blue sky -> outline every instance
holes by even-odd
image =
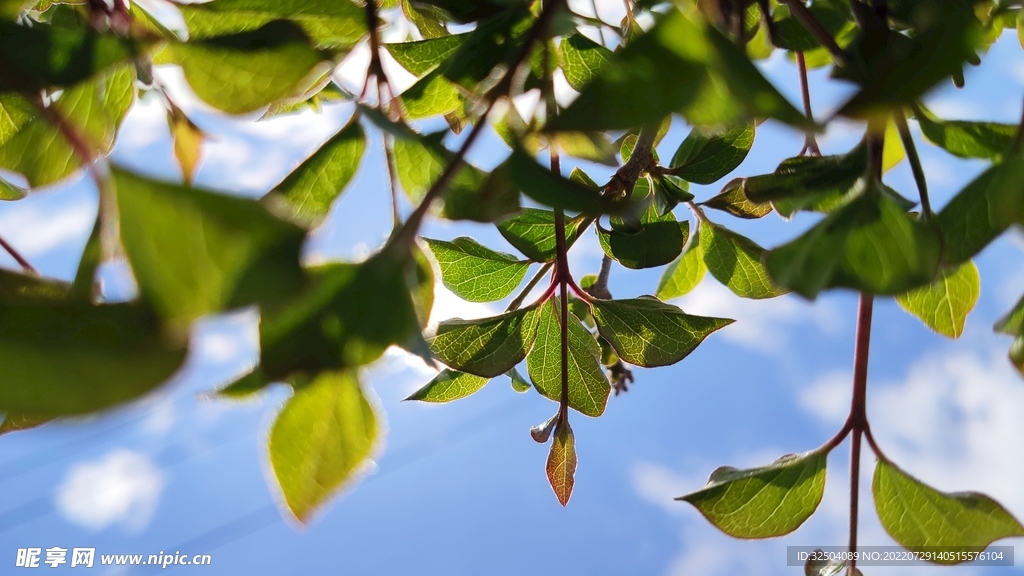
[[[570,506],[559,507],[543,474],[547,448],[530,441],[527,429],[551,416],[556,406],[533,392],[517,395],[501,377],[468,399],[440,407],[400,401],[432,376],[423,363],[395,351],[363,372],[387,416],[387,448],[362,482],[324,508],[311,525],[298,529],[277,511],[278,493],[268,474],[265,445],[268,427],[288,394],[282,386],[242,404],[210,399],[203,394],[248,368],[256,360],[256,313],[250,310],[205,320],[196,327],[189,363],[170,383],[128,408],[80,422],[59,424],[0,438],[0,566],[13,566],[16,547],[97,547],[97,553],[210,553],[213,568],[176,567],[175,571],[234,575],[294,573],[393,574],[795,574],[802,569],[784,566],[786,545],[841,545],[846,542],[848,445],[832,452],[825,498],[816,515],[789,538],[757,542],[734,541],[715,530],[692,508],[671,498],[701,487],[715,466],[754,466],[820,445],[841,425],[848,402],[856,296],[842,291],[809,303],[791,295],[768,301],[741,301],[708,277],[693,293],[675,302],[688,312],[736,317],[738,323],[710,337],[693,355],[673,367],[636,371],[637,381],[628,394],[613,398],[601,419],[573,416],[580,462]],[[868,406],[875,435],[888,454],[905,469],[941,490],[983,490],[1024,518],[1024,384],[1004,360],[1009,339],[992,335],[990,326],[1024,291],[1024,240],[1017,232],[994,243],[977,260],[982,276],[982,296],[959,342],[936,336],[887,299],[876,305]],[[252,197],[268,189],[349,119],[349,105],[259,123],[216,115],[190,95],[175,69],[163,69],[160,77],[197,124],[215,137],[206,147],[198,181],[202,185]],[[0,206],[0,231],[46,275],[70,278],[96,212],[95,192],[87,181],[76,181]],[[390,203],[379,137],[374,137],[359,174],[305,248],[307,260],[359,259],[381,244],[390,224]],[[1024,93],[1024,57],[1012,31],[995,44],[981,68],[968,70],[966,89],[943,87],[927,98],[930,108],[944,117],[1017,122]],[[113,160],[155,177],[177,178],[165,122],[157,100],[142,100],[129,115]],[[941,206],[986,165],[957,159],[917,139],[936,206]],[[769,122],[760,128],[753,149],[736,175],[763,174],[799,151],[803,136]],[[795,236],[817,219],[807,214],[785,223],[773,215],[751,224],[713,213],[709,216],[771,247]],[[660,272],[614,269],[611,281],[613,295],[627,297],[654,292]],[[864,455],[861,543],[891,545],[873,513],[869,488],[873,456]],[[491,226],[431,222],[424,235],[443,238],[468,235],[511,251]],[[823,118],[850,90],[828,83],[824,69],[811,74],[816,116]],[[440,288],[434,318],[489,315],[501,308],[464,303]],[[796,68],[779,55],[761,65],[768,77],[796,103]],[[602,253],[591,232],[570,253],[576,274],[596,272]],[[825,153],[846,151],[861,136],[859,126],[835,124],[821,141]],[[135,290],[123,263],[103,270],[106,293],[128,298]],[[506,149],[490,132],[470,157],[484,168],[499,163]],[[887,183],[910,198],[916,194],[905,162],[886,175]],[[1012,574],[1021,568],[924,567],[919,573]],[[678,124],[658,149],[667,157],[688,130]],[[358,52],[338,80],[357,84]],[[619,2],[602,2],[602,16],[616,21]],[[146,574],[154,571],[96,568],[96,574]],[[714,194],[719,186],[694,187],[699,200]],[[869,574],[896,574],[895,568],[872,568]],[[603,168],[591,170],[598,181],[610,173]],[[0,265],[16,267],[2,254]]]

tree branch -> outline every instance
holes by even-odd
[[[918,189],[922,207],[923,221],[931,221],[933,215],[928,192],[926,178],[916,148],[912,135],[907,124],[904,110],[900,108],[892,114],[899,132],[901,140],[911,166],[914,178]]]
[[[651,152],[660,126],[656,124],[649,124],[642,127],[638,135],[636,144],[628,161],[621,167],[617,171],[605,186],[605,196],[615,197],[625,192],[631,193],[642,172],[649,169],[653,164],[653,156]]]
[[[505,312],[510,312],[518,309],[528,295],[553,266],[555,262],[551,261],[544,264],[521,291],[509,304],[506,308]]]
[[[612,261],[611,257],[605,254],[602,259],[600,270],[597,279],[593,285],[586,289],[587,293],[596,298],[603,299],[611,299],[612,296],[608,288],[608,284]]]
[[[807,70],[805,58],[803,51],[796,51],[796,58],[798,67],[802,97],[805,114],[810,121],[814,122],[811,102]],[[804,149],[801,153],[801,156],[805,151],[809,151],[815,156],[821,156],[821,152],[813,133],[809,131],[805,135],[805,140]]]
[[[837,64],[845,68],[849,67],[850,61],[846,54],[833,38],[801,0],[781,0],[781,2],[789,7],[791,13],[815,39],[820,44],[828,50]]]
[[[849,551],[853,554],[857,549],[859,492],[860,465],[862,436],[868,425],[866,410],[866,400],[867,378],[873,303],[873,295],[862,293],[860,297],[854,358],[853,393],[851,404],[850,420],[852,437],[850,475],[850,494]],[[851,576],[855,574],[855,559],[851,559],[847,573]]]
[[[25,271],[33,274],[38,275],[38,271],[32,266],[30,262],[21,255],[17,250],[1,237],[0,238],[0,246],[10,254]]]

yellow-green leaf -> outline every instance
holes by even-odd
[[[939,333],[950,338],[959,338],[963,331],[966,318],[977,302],[980,292],[980,278],[977,268],[973,262],[969,261],[959,266],[943,270],[936,282],[897,296],[896,301],[906,311],[922,320],[929,327]]]

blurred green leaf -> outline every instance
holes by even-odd
[[[331,495],[357,480],[361,469],[366,465],[379,441],[379,427],[374,408],[367,399],[354,372],[322,372],[309,385],[299,388],[278,415],[270,432],[269,443],[270,462],[287,505],[299,522],[307,522],[314,511],[325,503]]]
[[[941,210],[936,219],[943,238],[943,262],[950,264],[959,264],[973,257],[998,236],[1012,223],[1024,221],[1024,199],[1021,195],[1021,182],[1024,182],[1024,159],[1011,155],[1003,163],[994,165],[977,177],[964,188]]]
[[[70,295],[70,285],[61,281],[43,278],[37,276],[0,269],[0,302],[7,303],[44,303],[49,302],[58,303],[68,299]]]
[[[401,0],[401,5],[402,11],[406,18],[418,28],[422,36],[428,39],[441,37],[449,34],[445,26],[446,19],[445,15],[436,8],[431,6],[414,6],[410,0]]]
[[[720,193],[708,200],[701,203],[701,205],[726,212],[738,218],[751,219],[761,218],[772,211],[772,205],[768,203],[754,203],[748,199],[745,189],[746,179],[738,178],[729,182]]]
[[[442,371],[427,384],[405,399],[434,403],[445,403],[467,397],[482,389],[490,379],[471,374],[447,369]]]
[[[791,51],[809,51],[820,47],[819,43],[796,18],[787,12],[786,16],[775,21],[775,45],[780,48]],[[834,38],[844,29],[851,20],[849,8],[844,9],[841,2],[819,0],[810,5],[808,9],[825,31]]]
[[[793,290],[808,298],[814,298],[823,288],[844,287],[875,294],[898,294],[933,281],[936,275],[941,247],[938,234],[929,226],[913,219],[900,207],[880,191],[876,185],[823,220],[797,239],[773,250],[767,255],[766,264],[773,280],[780,285]]]
[[[598,417],[604,412],[611,389],[600,363],[600,348],[595,338],[571,313],[568,317],[568,380],[569,406],[587,416]],[[555,402],[559,402],[562,388],[560,320],[558,305],[553,297],[542,305],[536,343],[527,356],[527,367],[534,386],[541,395]]]
[[[554,215],[553,211],[531,208],[524,208],[521,212],[497,223],[497,227],[502,236],[513,246],[531,260],[537,262],[546,262],[556,259],[556,238],[554,224]],[[580,217],[566,220],[565,225],[567,247],[571,247],[583,232],[580,228],[583,218]]]
[[[612,56],[612,51],[591,40],[579,32],[562,39],[560,47],[562,66],[566,80],[573,89],[580,91],[596,77]]]
[[[580,184],[553,172],[537,163],[527,152],[517,148],[505,163],[513,182],[526,195],[541,204],[590,215],[597,215],[617,210],[617,204],[613,199],[602,196],[599,191]]]
[[[27,195],[27,191],[20,187],[13,184],[5,179],[0,178],[0,200],[5,201],[13,201],[22,199]]]
[[[493,317],[474,320],[455,319],[440,322],[435,335],[429,341],[432,350],[442,362],[454,369],[489,378],[496,377],[507,372],[526,357],[536,337],[540,312],[535,305]]]
[[[366,135],[359,123],[352,121],[323,144],[282,181],[271,189],[271,197],[276,199],[280,198],[300,219],[315,222],[326,217],[335,199],[342,193],[357,171],[367,143]]]
[[[703,249],[700,242],[700,231],[696,230],[691,236],[681,255],[666,268],[659,282],[656,295],[660,300],[667,300],[679,297],[688,293],[696,287],[704,277],[707,269],[704,263]]]
[[[787,534],[795,530],[812,515],[821,501],[825,485],[827,452],[811,452],[800,455],[787,455],[764,467],[742,470],[727,466],[720,467],[712,473],[706,486],[699,491],[677,498],[693,505],[714,525],[728,535],[739,538],[752,539],[775,537]]]
[[[917,107],[915,116],[926,139],[930,142],[961,158],[980,158],[998,160],[1008,151],[1018,129],[1017,125],[988,122],[962,121],[945,121],[937,118],[926,110]]]
[[[765,253],[764,249],[748,238],[709,222],[702,222],[700,228],[700,243],[705,265],[714,277],[736,294],[744,298],[759,299],[777,297],[788,291],[776,285],[769,276],[762,262]]]
[[[273,21],[284,19],[295,23],[313,40],[316,47],[323,49],[349,49],[367,34],[366,19],[363,8],[348,0],[215,0],[204,3],[182,4],[178,6],[187,27],[191,41],[256,30]]]
[[[650,297],[625,300],[594,300],[593,313],[601,334],[614,348],[620,358],[628,363],[645,367],[665,366],[677,363],[689,354],[711,333],[732,323],[729,319],[694,316],[686,314],[679,308]]]
[[[274,217],[258,202],[151,180],[116,168],[113,172],[117,191],[121,237],[141,293],[161,315],[181,328],[202,315],[240,306],[282,298],[301,287],[304,276],[299,264],[299,256],[305,234],[302,229]]]
[[[884,458],[880,458],[875,470],[872,487],[876,509],[883,526],[891,537],[909,550],[916,551],[928,547],[942,547],[950,551],[970,551],[985,547],[996,540],[1008,537],[1024,536],[1024,527],[998,503],[987,496],[974,492],[942,493],[924,484],[912,477]],[[960,563],[956,560],[938,563]]]
[[[28,416],[13,414],[5,414],[0,425],[0,437],[13,432],[33,429],[43,425],[53,420],[53,418],[48,416]]]
[[[753,123],[746,123],[724,131],[714,132],[706,132],[700,129],[694,129],[683,141],[673,157],[671,164],[674,174],[687,181],[699,184],[712,184],[734,170],[744,160],[754,141],[755,127]]]
[[[459,34],[418,41],[385,44],[383,45],[401,66],[417,77],[421,77],[441,64],[456,51],[469,35],[465,34]]]
[[[980,294],[980,278],[977,267],[969,261],[955,268],[948,268],[941,271],[938,280],[931,284],[897,296],[896,301],[906,311],[922,320],[928,327],[947,337],[956,339],[962,334],[967,316],[974,307]]]
[[[448,14],[458,22],[465,23],[486,19],[501,14],[504,10],[514,9],[525,5],[524,0],[413,0],[413,5],[432,6],[441,9]]]
[[[517,260],[514,256],[492,250],[467,237],[460,237],[450,242],[438,240],[424,239],[439,264],[444,285],[462,299],[472,302],[489,302],[499,300],[511,294],[523,279],[529,266],[529,262]]]
[[[574,485],[574,477],[577,465],[577,457],[574,436],[568,422],[560,419],[555,426],[554,436],[546,464],[546,471],[549,482],[557,498],[562,506],[566,506],[571,496]]]

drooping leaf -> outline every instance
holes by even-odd
[[[612,230],[597,229],[599,241],[605,253],[627,268],[640,269],[662,266],[672,261],[680,254],[689,232],[689,221],[678,222],[671,212],[660,216],[650,190],[649,179],[641,178],[634,189],[633,196],[644,198],[641,202],[646,202],[646,207],[641,215],[637,226],[629,226],[615,218],[611,218]]]
[[[726,212],[738,218],[751,219],[761,218],[773,210],[771,203],[754,203],[747,196],[745,189],[745,179],[738,178],[729,182],[720,193],[708,200],[701,203],[701,205]]]
[[[27,195],[27,191],[20,187],[13,184],[5,179],[0,178],[0,201],[13,201],[22,199]]]
[[[13,94],[2,94],[0,98],[0,167],[23,174],[32,188],[54,183],[70,175],[84,163],[63,131],[41,114],[34,105],[21,96]],[[101,158],[112,150],[117,130],[133,102],[135,93],[133,69],[128,66],[119,66],[111,69],[106,73],[67,89],[50,105],[53,115],[59,115],[68,129],[74,131],[76,137],[94,158]]]
[[[169,44],[162,59],[181,65],[186,80],[197,96],[209,105],[231,114],[242,114],[252,112],[276,101],[302,93],[323,72],[316,70],[323,59],[320,53],[310,45],[305,33],[296,25],[286,20],[274,20],[258,28],[232,34],[187,42]],[[349,0],[338,0],[343,3]]]
[[[424,239],[441,268],[442,281],[447,288],[464,300],[475,302],[489,302],[499,300],[511,294],[521,282],[529,266],[529,262],[517,260],[514,256],[492,250],[467,237],[460,237],[450,242],[438,240]]]
[[[541,204],[590,215],[598,215],[615,211],[619,204],[612,199],[602,196],[599,191],[583,185],[555,173],[539,164],[525,151],[516,149],[505,164],[514,183],[523,193]]]
[[[497,227],[502,236],[513,246],[531,260],[537,262],[546,262],[556,259],[556,239],[554,223],[554,215],[553,211],[531,208],[524,208],[520,213],[497,223]],[[580,226],[583,221],[582,217],[566,219],[565,226],[567,247],[571,247],[582,233]]]
[[[950,153],[961,158],[979,158],[999,160],[1009,148],[1018,129],[1017,125],[970,121],[950,121],[940,120],[926,110],[917,107],[915,116],[926,139]]]
[[[216,0],[205,3],[183,4],[179,7],[189,32],[190,39],[204,39],[256,30],[275,20],[288,20],[295,23],[313,40],[316,47],[323,49],[348,49],[355,45],[367,32],[365,10],[349,0],[330,1],[322,0]]]
[[[762,262],[766,250],[748,238],[709,222],[702,222],[700,229],[700,242],[704,263],[713,276],[737,295],[746,298],[759,299],[776,297],[786,293],[785,289],[775,284],[769,276]]]
[[[906,151],[903,145],[899,131],[894,121],[890,119],[887,123],[883,136],[882,170],[883,174],[900,164],[906,157]]]
[[[537,306],[530,306],[494,317],[475,320],[456,319],[440,322],[435,335],[429,341],[431,349],[443,363],[455,369],[491,379],[507,372],[524,359],[534,343],[541,314]]]
[[[806,209],[821,211],[830,211],[847,200],[850,192],[865,172],[867,164],[867,149],[862,143],[847,154],[821,157],[806,156],[790,158],[782,162],[774,173],[746,178],[743,182],[743,193],[755,205],[770,203],[784,217],[791,217],[797,210]]]
[[[442,371],[427,384],[404,400],[415,400],[434,403],[445,403],[467,397],[483,388],[490,379],[471,374],[446,369]]]
[[[940,212],[936,218],[944,240],[943,261],[949,264],[959,264],[973,257],[998,236],[1012,223],[1024,220],[1024,196],[1021,192],[1024,179],[1024,160],[1013,154],[1000,164],[994,165],[972,181],[951,200]]]
[[[130,304],[92,306],[85,303],[37,302],[4,303],[0,308],[0,411],[27,417],[46,417],[88,413],[128,401],[144,394],[168,379],[181,365],[185,356],[185,345],[169,341],[161,336],[158,324],[149,312],[141,306]]]
[[[528,391],[532,388],[532,384],[515,368],[513,368],[506,374],[510,377],[512,389],[519,393],[524,393]]]
[[[555,427],[554,436],[546,464],[546,471],[549,482],[557,498],[562,506],[566,506],[571,496],[574,484],[574,477],[577,465],[577,457],[573,432],[567,421],[559,420]]]
[[[177,185],[158,182],[115,168],[113,172],[117,191],[121,237],[141,293],[163,317],[182,327],[202,315],[277,298],[295,291],[304,281],[298,258],[305,233],[301,228],[278,219],[257,202]]]
[[[401,0],[401,5],[402,11],[406,18],[418,28],[423,37],[428,39],[442,37],[449,34],[445,26],[447,20],[446,16],[436,8],[431,6],[414,6],[410,0]]]
[[[409,42],[384,44],[384,46],[401,66],[417,77],[421,77],[445,61],[465,41],[468,34],[460,34]]]
[[[704,277],[707,270],[704,260],[703,249],[700,242],[700,233],[698,229],[690,238],[681,255],[667,267],[661,278],[655,296],[662,300],[668,300],[682,296],[688,293],[696,287]]]
[[[677,363],[689,354],[711,333],[731,324],[733,320],[688,315],[677,307],[649,297],[625,300],[594,300],[593,305],[593,314],[601,335],[612,345],[620,358],[628,363],[645,367],[665,366]]]
[[[568,317],[568,397],[570,407],[588,416],[597,417],[603,413],[610,393],[610,386],[599,361],[601,351],[596,339],[571,313]],[[560,401],[562,386],[560,320],[556,299],[552,298],[542,306],[536,342],[527,357],[528,371],[534,386],[541,395],[556,402]]]
[[[731,536],[748,539],[776,537],[792,532],[811,516],[821,501],[824,492],[827,452],[811,452],[800,455],[787,455],[764,467],[741,470],[727,466],[720,467],[712,473],[707,485],[699,491],[677,498],[693,505],[715,526]]]
[[[53,418],[48,416],[27,416],[7,413],[3,418],[2,422],[0,422],[0,436],[15,432],[33,429],[43,425],[53,420]]]
[[[366,135],[359,123],[353,121],[328,140],[282,181],[271,189],[271,196],[276,199],[280,198],[298,216],[303,220],[316,221],[326,216],[333,202],[342,193],[357,171],[366,146]]]
[[[695,128],[683,141],[672,159],[671,165],[675,174],[687,181],[699,184],[712,184],[734,170],[745,158],[753,143],[755,135],[755,127],[753,123],[745,123],[724,131],[710,132]]]
[[[207,136],[179,109],[175,108],[168,111],[168,122],[173,142],[173,151],[182,173],[182,177],[186,184],[192,183],[199,166],[202,145]]]
[[[941,547],[952,552],[975,550],[986,547],[994,541],[1006,537],[1024,536],[1024,526],[998,503],[987,496],[974,492],[943,493],[928,486],[907,474],[890,462],[880,458],[875,470],[872,486],[875,504],[881,523],[891,537],[903,546],[913,551],[931,547]]]
[[[927,225],[913,219],[877,188],[866,190],[857,198],[830,215],[797,239],[771,251],[765,262],[773,280],[780,285],[793,290],[808,298],[814,298],[823,288],[844,287],[875,294],[898,294],[933,281],[937,272],[940,250],[940,241],[937,233]]]
[[[458,22],[465,23],[482,20],[498,15],[507,10],[516,8],[524,4],[523,0],[413,0],[414,4],[437,7],[444,11]]]
[[[367,463],[379,441],[379,428],[374,408],[367,399],[354,371],[322,372],[309,384],[298,389],[279,414],[270,432],[269,445],[270,461],[285,501],[291,511],[300,522],[307,522],[314,511],[325,503],[329,497],[358,480],[360,469]]]
[[[967,316],[977,302],[980,292],[980,278],[977,267],[969,261],[957,267],[945,269],[940,272],[938,280],[931,284],[897,296],[896,301],[906,311],[922,320],[928,327],[947,337],[955,339],[962,334]]]
[[[603,46],[591,40],[582,34],[577,33],[562,40],[560,46],[562,66],[566,80],[573,89],[580,91],[598,74],[612,56],[612,52]]]

